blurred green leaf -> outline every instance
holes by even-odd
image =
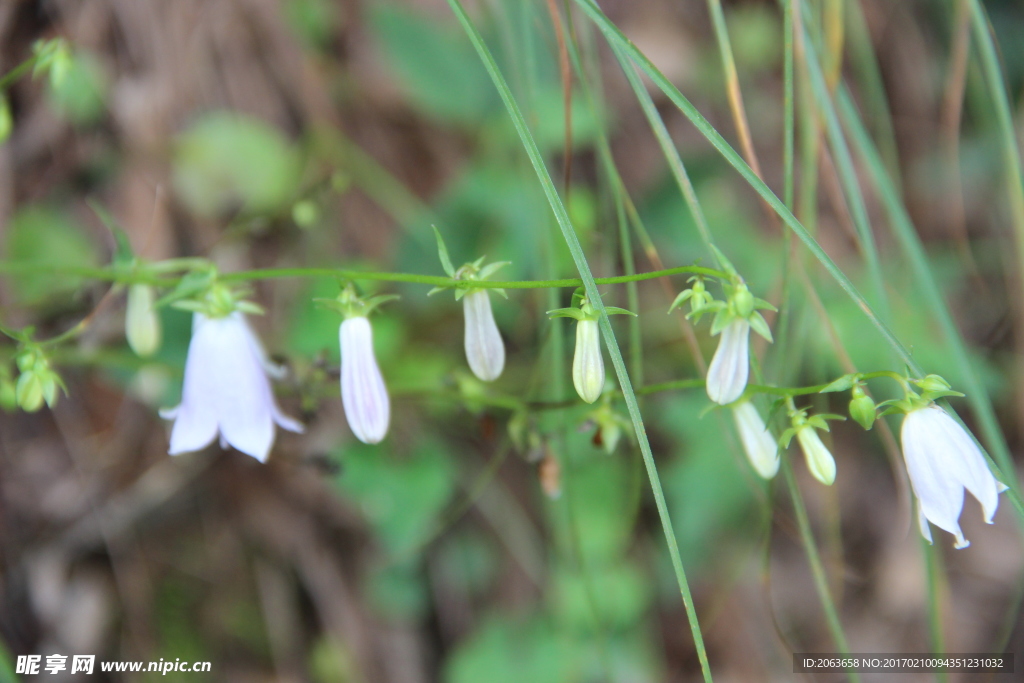
[[[395,457],[376,447],[353,443],[342,451],[343,471],[338,480],[338,484],[344,493],[358,502],[363,512],[388,551],[397,556],[415,549],[433,531],[436,518],[449,499],[454,489],[455,470],[446,450],[436,443],[424,442],[405,458]]]
[[[708,398],[700,392],[666,398],[661,405],[660,423],[669,429],[677,438],[679,454],[664,471],[663,478],[673,519],[678,520],[676,529],[680,552],[684,562],[694,565],[709,560],[719,546],[717,540],[724,536],[742,536],[742,529],[750,529],[749,511],[753,500],[748,480],[738,468],[748,464],[730,446],[722,429],[722,419],[726,430],[732,428],[731,416],[719,410],[699,417],[708,405]]]
[[[289,25],[307,47],[322,49],[329,44],[337,23],[337,17],[336,6],[327,0],[286,0],[283,8],[286,19]]]
[[[98,264],[98,250],[69,215],[50,207],[38,206],[27,206],[14,215],[9,225],[6,243],[8,260],[13,264],[36,264],[50,267],[55,270],[94,267]],[[81,286],[81,278],[71,275],[48,272],[44,273],[22,273],[9,280],[21,305],[33,306],[49,304],[58,299],[64,299]]]
[[[628,483],[630,479],[627,463],[621,458],[590,457],[573,464],[566,476],[573,477],[569,485],[572,489],[571,502],[575,519],[579,519],[579,550],[586,563],[608,563],[616,560],[622,555],[632,538],[633,518],[628,514],[630,494]]]
[[[386,57],[417,106],[429,114],[443,121],[474,126],[497,104],[497,96],[472,48],[462,33],[453,27],[441,24],[400,5],[382,4],[371,7],[370,25]]]
[[[492,617],[469,639],[460,645],[445,666],[444,680],[448,683],[521,683],[568,683],[579,680],[579,671],[583,663],[578,645],[565,633],[555,628],[544,618],[538,616],[523,622],[504,615]]]
[[[177,139],[174,151],[173,179],[176,189],[188,207],[197,214],[210,217],[238,210],[248,214],[279,213],[291,207],[300,177],[300,164],[297,152],[279,131],[260,121],[227,112],[218,112],[205,115]]]
[[[640,621],[651,599],[651,583],[638,568],[630,564],[621,563],[604,569],[590,569],[588,576],[567,570],[559,571],[553,579],[556,611],[562,621],[575,630],[585,632],[595,630],[595,616],[602,626],[620,629],[627,628]]]
[[[404,564],[402,565],[391,565],[372,573],[369,578],[369,596],[373,605],[379,613],[392,619],[403,620],[412,620],[422,616],[428,606],[428,594],[422,578],[416,566]]]
[[[62,77],[51,82],[49,93],[52,103],[59,112],[75,125],[86,126],[96,123],[105,113],[108,86],[107,77],[99,60],[88,52],[76,51],[71,59],[67,60],[66,72]]]

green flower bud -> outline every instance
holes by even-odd
[[[161,326],[160,319],[154,307],[154,290],[150,285],[142,284],[134,284],[129,289],[127,298],[126,317],[126,338],[133,351],[141,357],[147,357],[152,355],[159,349],[161,341]]]
[[[6,98],[0,93],[0,145],[10,136],[13,126],[13,120],[9,104]]]
[[[939,375],[933,374],[929,374],[922,379],[915,382],[924,392],[943,392],[948,391],[952,388],[949,383]]]
[[[16,399],[17,405],[27,412],[36,412],[42,407],[44,400],[44,389],[43,382],[38,374],[32,371],[22,373],[19,377],[16,387]]]
[[[871,397],[866,394],[861,386],[857,384],[852,391],[852,398],[849,404],[849,414],[856,421],[866,430],[870,430],[876,418],[876,409],[875,404]]]
[[[11,412],[15,410],[18,404],[17,399],[16,385],[11,375],[10,368],[5,365],[0,366],[0,408],[7,412]]]

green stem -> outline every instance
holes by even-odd
[[[345,280],[399,282],[414,283],[441,287],[485,289],[499,288],[508,289],[526,289],[576,287],[583,285],[584,281],[578,278],[512,281],[456,280],[449,277],[402,273],[376,272],[326,268],[271,268],[218,274],[218,280],[222,282],[237,282],[289,278],[335,278]],[[56,273],[124,283],[144,283],[159,286],[175,286],[179,278],[158,278],[124,269],[64,266],[41,263],[0,263],[0,273]],[[593,279],[596,284],[603,285],[631,283],[682,274],[697,274],[729,280],[730,276],[723,271],[699,266],[683,266],[644,273]]]
[[[459,0],[448,0],[449,4],[479,55],[502,99],[540,182],[582,279],[587,297],[600,316],[599,324],[609,352],[634,428],[644,460],[660,520],[681,595],[689,621],[704,679],[708,683],[712,681],[710,667],[691,593],[682,563],[676,537],[650,445],[629,376],[595,280],[568,215],[525,120],[492,55]]]
[[[815,587],[818,593],[826,619],[827,624],[839,653],[849,657],[849,647],[832,597],[828,585],[828,580],[818,552],[804,502],[788,460],[783,458],[782,468],[786,483],[790,491],[801,537],[813,575]],[[847,672],[851,681],[860,681],[859,675],[852,670]]]

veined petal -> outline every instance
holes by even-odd
[[[981,503],[987,523],[991,524],[998,505],[999,488],[996,480],[976,443],[961,425],[942,409],[934,405],[926,409],[933,412],[932,421],[935,421],[937,431],[945,434],[945,440],[958,457],[952,459],[950,465],[951,471],[956,473],[966,489]]]
[[[274,400],[269,382],[259,353],[254,349],[249,329],[242,313],[237,311],[226,317],[209,320],[201,332],[211,338],[210,345],[217,347],[219,362],[214,371],[218,386],[216,396],[219,427],[224,440],[236,449],[261,461],[266,460],[274,439]]]
[[[758,474],[765,479],[771,479],[776,475],[780,462],[777,444],[768,431],[756,408],[749,401],[745,401],[732,407],[735,422],[747,457]]]
[[[341,372],[341,390],[344,409],[350,427],[357,438],[365,443],[374,444],[382,441],[388,429],[390,417],[389,397],[373,351],[372,330],[366,317],[359,316],[349,318],[342,322],[339,333],[342,365]]]
[[[749,323],[743,319],[737,319],[727,325],[722,331],[719,344],[708,370],[706,381],[707,395],[718,404],[725,405],[734,401],[742,395],[747,383],[749,371]]]
[[[173,410],[174,425],[171,432],[169,454],[174,455],[199,450],[207,446],[217,435],[217,388],[214,367],[219,364],[218,350],[209,337],[201,334],[207,320],[203,315],[196,313],[193,317],[193,332],[188,351],[185,368],[181,404]]]
[[[798,430],[796,435],[804,454],[808,468],[814,477],[827,486],[834,482],[836,474],[836,467],[834,459],[830,452],[822,442],[816,429],[810,426],[803,426]]]
[[[956,548],[969,546],[959,526],[959,518],[962,512],[965,487],[982,505],[987,523],[991,523],[998,506],[999,483],[994,477],[978,447],[966,430],[942,409],[934,404],[908,412],[900,429],[904,457],[913,489],[920,502],[921,510],[928,520],[956,536]]]
[[[921,511],[930,522],[956,536],[959,547],[963,537],[958,520],[962,510],[964,488],[956,474],[949,470],[949,450],[941,424],[935,421],[936,416],[929,408],[912,410],[905,416],[901,429],[901,439],[904,458],[912,488],[919,501]]]
[[[505,362],[505,348],[494,318],[488,292],[483,289],[475,289],[468,292],[463,298],[465,325],[465,334],[464,338],[467,360],[474,374],[483,381],[492,381],[498,378],[502,372]]]
[[[598,399],[603,391],[605,380],[605,373],[600,343],[600,332],[596,320],[583,319],[577,323],[576,332],[576,341],[572,372],[574,385],[581,398],[588,403],[592,403]]]

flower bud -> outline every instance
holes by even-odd
[[[721,405],[726,405],[740,398],[746,387],[749,374],[749,337],[750,325],[746,319],[735,319],[722,330],[719,344],[708,370],[706,380],[706,390],[709,398]]]
[[[133,351],[141,357],[147,357],[153,355],[159,348],[161,341],[161,325],[159,317],[154,307],[154,290],[150,285],[142,284],[134,284],[128,290],[125,322],[126,338]]]
[[[866,430],[870,430],[876,418],[876,409],[875,404],[871,397],[866,394],[861,386],[857,384],[852,391],[852,398],[849,404],[849,414],[856,421]]]
[[[780,460],[778,453],[778,446],[754,405],[746,400],[732,407],[734,419],[746,454],[751,464],[760,476],[765,479],[770,479],[775,476],[779,468]]]
[[[951,385],[945,379],[938,375],[934,374],[929,374],[922,379],[915,382],[924,392],[943,392],[951,390]]]
[[[592,403],[598,399],[603,391],[605,380],[605,373],[600,343],[600,333],[597,320],[587,319],[578,320],[576,331],[576,343],[573,364],[573,379],[574,385],[580,397],[587,403]]]
[[[836,474],[836,466],[833,457],[821,440],[816,429],[812,426],[806,424],[798,428],[796,435],[805,457],[808,468],[813,476],[825,485],[833,484]]]
[[[44,389],[42,380],[38,374],[31,370],[20,374],[16,387],[16,397],[18,406],[27,412],[36,412],[42,407],[44,399]]]
[[[505,348],[493,315],[488,292],[484,289],[472,289],[465,294],[463,301],[465,320],[465,334],[464,338],[467,360],[474,374],[483,381],[492,381],[498,378],[502,372],[505,361]]]
[[[341,356],[341,390],[344,410],[350,427],[357,438],[364,443],[376,444],[384,438],[388,430],[390,418],[390,402],[384,382],[374,354],[372,334],[372,329],[366,316],[357,315],[345,319],[341,324],[339,333]]]

